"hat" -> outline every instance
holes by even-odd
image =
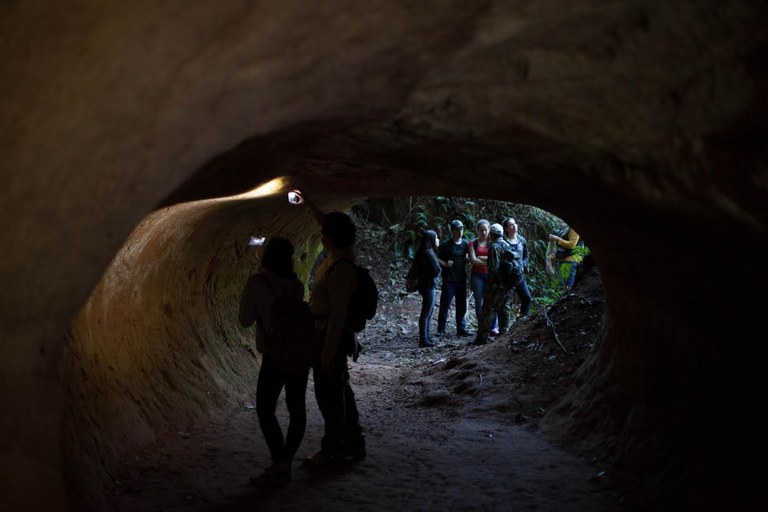
[[[464,227],[463,223],[459,220],[458,219],[451,221],[450,225],[452,229],[453,228],[458,229],[463,229]]]
[[[501,225],[497,223],[495,223],[491,225],[489,229],[489,233],[498,236],[502,236],[503,234],[503,229]]]

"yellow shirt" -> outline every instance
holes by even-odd
[[[579,241],[580,237],[576,231],[571,228],[568,233],[568,240],[557,237],[557,245],[566,249],[571,249],[575,248]],[[562,262],[569,261],[578,261],[573,254],[557,260]]]

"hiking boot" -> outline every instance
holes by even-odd
[[[473,335],[469,332],[465,330],[461,330],[457,332],[457,336],[460,337],[468,337]]]
[[[365,437],[362,435],[354,440],[346,441],[342,453],[343,458],[348,461],[354,462],[362,460],[367,456]]]
[[[420,348],[433,347],[435,346],[433,342],[428,340],[422,340],[419,342],[419,346]]]
[[[262,474],[257,477],[250,477],[250,483],[256,485],[287,485],[292,479],[290,464],[278,464],[267,467]]]
[[[490,336],[492,337],[496,337],[500,334],[498,329],[492,329],[490,332]]]
[[[345,448],[343,452],[344,459],[351,462],[355,462],[360,461],[366,458],[367,454],[366,448],[363,446],[361,447],[349,448]]]
[[[312,456],[303,460],[303,465],[308,467],[315,468],[323,467],[343,460],[344,455],[343,452],[339,452],[330,454],[321,450]]]

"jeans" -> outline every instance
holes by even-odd
[[[447,317],[451,302],[455,295],[456,301],[456,320],[457,332],[466,332],[466,322],[465,318],[467,306],[467,285],[466,280],[459,282],[443,282],[440,301],[437,330],[439,334],[444,334],[447,322]]]
[[[520,315],[524,316],[528,315],[529,310],[532,299],[531,295],[524,278],[521,278],[519,282],[515,285],[514,290],[520,301]]]
[[[256,409],[259,423],[274,464],[285,463],[290,463],[293,459],[304,436],[306,425],[306,414],[305,397],[308,380],[309,369],[297,372],[287,373],[274,367],[268,354],[264,354],[258,377],[256,396]],[[284,386],[286,404],[289,414],[289,423],[285,439],[275,413],[279,397]]]
[[[434,286],[418,290],[422,296],[422,305],[419,320],[419,342],[427,342],[431,341],[430,330],[435,303],[436,295],[436,291]]]
[[[578,262],[574,261],[563,261],[559,263],[562,265],[570,265],[570,270],[569,275],[565,283],[566,290],[570,290],[573,286],[577,272]]]
[[[485,288],[487,283],[488,275],[487,273],[477,273],[473,272],[470,276],[470,287],[473,292],[476,317],[479,326],[480,323],[481,313],[485,297]],[[491,329],[497,329],[498,325],[498,315],[494,313],[492,326]]]
[[[350,378],[347,365],[347,356],[342,349],[338,351],[334,370],[329,373],[324,373],[318,365],[313,368],[313,377],[315,385],[315,394],[318,406],[324,419],[324,435],[321,441],[321,451],[330,456],[341,453],[345,449],[358,449],[363,448],[365,443],[362,433],[362,428],[359,424],[359,414],[354,393],[349,383]],[[343,337],[354,335],[345,331],[342,335],[340,346],[350,342]]]
[[[478,324],[478,328],[475,340],[476,344],[483,344],[487,342],[488,338],[494,318],[498,318],[500,325],[500,333],[505,334],[510,324],[510,304],[511,292],[501,289],[494,289],[488,288]]]

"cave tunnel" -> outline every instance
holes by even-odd
[[[41,0],[9,3],[2,8],[2,230],[3,259],[0,453],[2,510],[69,510],[83,503],[96,509],[109,467],[129,448],[151,442],[166,425],[214,414],[241,400],[255,367],[234,355],[232,344],[242,336],[230,319],[244,271],[243,241],[254,232],[291,237],[300,249],[305,274],[319,247],[309,218],[287,206],[282,192],[290,186],[308,190],[323,209],[344,209],[366,198],[417,195],[480,197],[536,205],[578,225],[600,265],[607,307],[597,352],[581,367],[578,382],[545,421],[545,431],[574,447],[607,453],[626,470],[655,475],[659,500],[684,509],[761,509],[765,504],[765,378],[759,353],[766,336],[761,317],[767,269],[761,260],[767,249],[766,7],[753,2],[466,2],[443,0],[408,5],[390,2],[178,3],[136,2],[108,7],[86,0],[77,9]],[[279,194],[259,196],[249,192],[280,177]],[[86,497],[71,505],[72,490]]]

